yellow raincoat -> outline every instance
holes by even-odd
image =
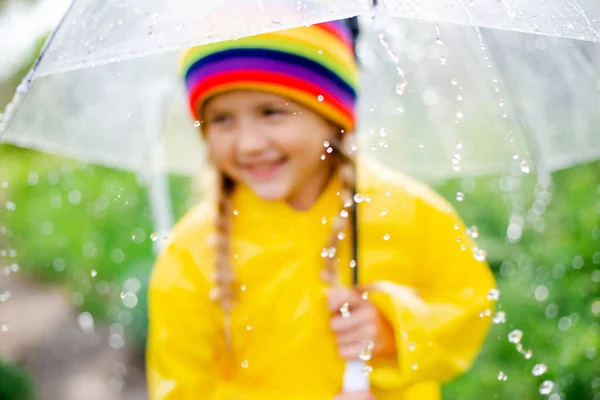
[[[150,286],[150,328],[147,361],[150,399],[263,400],[330,400],[341,391],[345,361],[338,356],[335,337],[329,327],[330,315],[326,305],[325,285],[319,276],[324,264],[320,253],[331,231],[331,221],[340,211],[339,182],[334,178],[311,209],[304,212],[295,210],[282,202],[265,202],[243,186],[235,191],[233,200],[237,215],[233,216],[232,261],[242,289],[232,317],[232,355],[229,359],[224,336],[223,315],[218,304],[209,298],[214,260],[213,206],[207,202],[194,209],[177,224],[171,241],[154,268]],[[358,205],[360,246],[359,253],[360,279],[363,284],[377,282],[376,289],[369,292],[369,298],[390,321],[395,331],[397,354],[395,358],[371,360],[371,386],[378,400],[434,400],[440,398],[440,383],[468,369],[479,349],[490,323],[490,316],[482,318],[478,314],[492,307],[486,296],[495,283],[487,265],[475,259],[472,245],[462,223],[447,202],[423,185],[366,161],[359,166],[359,190],[367,199]],[[339,250],[342,280],[350,286],[351,278],[349,240],[343,240]]]

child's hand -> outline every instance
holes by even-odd
[[[328,290],[328,306],[332,314],[330,326],[336,335],[340,356],[348,360],[359,359],[359,354],[371,344],[373,345],[371,354],[379,356],[395,355],[395,343],[393,329],[389,323],[369,300],[364,300],[356,290],[343,287],[337,287]]]
[[[359,392],[341,393],[334,398],[334,400],[375,400],[375,396],[371,393],[367,391],[362,391],[364,392]]]

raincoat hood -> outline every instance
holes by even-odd
[[[320,277],[323,267],[322,250],[330,233],[333,217],[339,213],[339,182],[334,178],[311,209],[302,213],[281,202],[265,202],[245,187],[238,187],[233,196],[234,215],[231,248],[232,262],[241,288],[238,305],[233,309],[231,326],[232,355],[226,351],[223,314],[218,305],[210,299],[215,260],[214,203],[206,201],[188,214],[176,227],[171,241],[155,265],[150,286],[150,329],[148,355],[148,373],[150,400],[181,399],[331,399],[340,392],[345,361],[338,356],[335,338],[329,327],[330,314],[326,305],[326,286]],[[425,186],[370,162],[361,162],[358,168],[358,188],[364,199],[358,206],[360,284],[365,285],[369,298],[391,323],[395,332],[397,357],[371,360],[371,387],[378,399],[434,400],[440,398],[440,383],[468,369],[479,349],[490,322],[490,317],[480,318],[479,313],[492,307],[486,295],[495,283],[487,265],[475,259],[473,246],[461,221],[448,203]],[[351,245],[343,239],[338,249],[341,281],[350,286],[352,280],[350,264]]]

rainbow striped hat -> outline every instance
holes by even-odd
[[[284,96],[317,112],[346,131],[353,131],[356,123],[355,112],[359,72],[355,59],[350,29],[341,20],[290,29],[190,48],[183,54],[181,66],[187,90],[190,107],[195,118],[200,119],[202,105],[211,97],[224,92],[242,89],[264,91]]]

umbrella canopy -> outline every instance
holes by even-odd
[[[194,45],[364,13],[358,51],[363,70],[359,112],[359,135],[365,148],[392,166],[423,179],[438,180],[460,173],[468,175],[491,174],[530,170],[551,171],[597,158],[600,154],[600,140],[592,128],[597,125],[598,58],[600,53],[595,16],[600,15],[599,6],[592,2],[557,2],[538,15],[535,2],[502,1],[490,4],[443,1],[383,1],[374,24],[371,2],[355,0],[346,2],[274,0],[240,1],[222,0],[207,6],[186,2],[131,2],[99,4],[74,2],[0,125],[0,132],[18,108],[19,112],[1,138],[11,143],[144,174],[156,170],[157,157],[163,158],[168,173],[195,175],[201,170],[204,160],[201,142],[189,117],[177,71],[178,49]]]

